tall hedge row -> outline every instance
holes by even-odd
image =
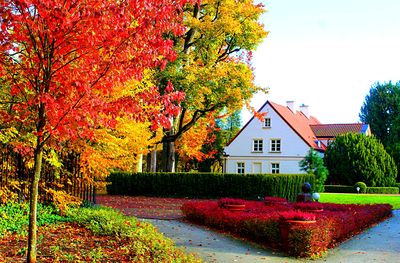
[[[295,200],[297,194],[301,191],[301,187],[304,182],[309,182],[313,185],[315,176],[306,174],[293,174],[289,175],[285,174],[224,174],[202,173],[134,173],[114,172],[108,178],[107,192],[110,194],[141,196],[163,196],[186,197],[209,198],[227,197],[254,198],[266,196],[275,196],[284,197],[290,200]]]

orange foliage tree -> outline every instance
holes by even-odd
[[[77,0],[0,0],[0,82],[3,89],[0,113],[1,121],[4,127],[19,126],[21,137],[31,137],[18,150],[34,158],[34,174],[30,189],[30,219],[28,243],[28,262],[36,262],[36,219],[38,188],[41,172],[44,146],[57,147],[62,141],[93,137],[93,129],[100,125],[106,127],[114,127],[118,116],[126,116],[138,120],[143,119],[142,102],[150,105],[161,100],[166,105],[163,114],[154,111],[153,125],[160,123],[169,127],[168,117],[176,111],[173,106],[177,95],[160,95],[155,87],[135,96],[126,96],[109,103],[107,98],[115,86],[132,78],[140,79],[144,68],[153,67],[164,67],[168,61],[176,57],[172,49],[173,41],[165,37],[184,33],[179,16],[185,1],[167,0],[132,0],[122,1],[106,0],[102,1],[92,0],[81,1]]]
[[[196,167],[193,167],[196,163],[204,161],[206,159],[211,158],[217,153],[216,149],[211,147],[215,140],[215,131],[217,128],[215,125],[215,118],[213,114],[209,114],[206,118],[201,119],[189,130],[180,137],[176,142],[176,151],[179,157],[180,170],[189,171]],[[207,150],[205,150],[207,145],[210,146]]]

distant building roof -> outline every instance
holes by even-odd
[[[368,125],[363,123],[350,123],[348,124],[322,124],[310,125],[310,127],[317,138],[333,138],[339,135],[351,132],[356,133],[366,133],[368,128]]]

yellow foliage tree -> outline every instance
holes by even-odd
[[[159,86],[166,86],[167,80],[171,80],[176,89],[185,93],[185,100],[181,106],[180,116],[173,118],[173,129],[166,131],[162,140],[163,144],[163,154],[164,164],[162,169],[166,171],[172,171],[174,166],[174,143],[194,126],[200,119],[204,119],[210,113],[216,115],[223,111],[231,113],[248,104],[253,94],[258,91],[267,91],[255,85],[250,61],[252,52],[267,34],[263,27],[257,20],[264,11],[262,4],[254,4],[252,0],[203,0],[200,5],[196,4],[187,7],[184,14],[187,30],[185,35],[175,40],[177,50],[179,55],[177,60],[167,66],[166,70],[159,73]]]

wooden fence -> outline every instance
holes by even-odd
[[[39,186],[39,199],[43,202],[51,200],[51,196],[46,189],[51,189],[59,191],[64,191],[69,194],[90,202],[95,204],[95,188],[93,183],[87,181],[80,170],[80,159],[78,154],[72,153],[66,153],[64,154],[60,154],[59,158],[61,158],[63,164],[61,168],[54,167],[44,160],[43,162],[41,178]],[[33,161],[12,150],[11,146],[0,145],[0,189],[7,187],[14,189],[18,192],[18,196],[20,200],[29,200],[29,183],[33,176],[33,165],[28,164]]]

